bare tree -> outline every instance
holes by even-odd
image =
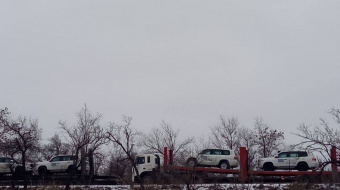
[[[110,141],[116,145],[123,151],[125,155],[127,160],[129,161],[137,175],[138,180],[141,182],[141,189],[144,190],[145,188],[142,180],[141,180],[137,166],[135,162],[135,143],[136,143],[138,139],[137,138],[142,134],[136,130],[130,127],[132,118],[130,117],[123,116],[123,122],[122,124],[110,123],[110,127],[108,131],[107,130],[107,134],[109,141]]]
[[[248,162],[249,166],[251,169],[255,168],[257,164],[256,160],[257,156],[257,148],[255,140],[254,131],[253,131],[250,129],[245,127],[241,127],[239,130],[239,135],[238,135],[240,142],[240,146],[246,147],[248,154],[247,152],[248,158]]]
[[[192,147],[193,149],[192,154],[196,155],[202,152],[202,150],[211,148],[213,146],[212,143],[211,137],[207,137],[201,136],[203,137],[200,137],[193,142],[193,146]]]
[[[150,133],[142,135],[141,143],[145,149],[146,148],[148,152],[154,152],[162,154],[164,154],[164,147],[168,147],[169,149],[173,150],[174,156],[175,158],[177,154],[181,152],[186,151],[190,144],[194,142],[194,138],[192,137],[185,138],[185,139],[181,141],[179,137],[179,130],[174,130],[171,125],[163,121],[161,124],[161,128],[154,128]]]
[[[97,174],[103,173],[102,170],[105,164],[105,160],[108,156],[108,154],[103,152],[102,150],[101,152],[97,152],[94,156],[94,175],[99,175]]]
[[[78,118],[77,124],[71,127],[67,126],[66,121],[59,121],[61,128],[65,135],[64,136],[67,141],[71,144],[74,149],[73,152],[78,155],[81,148],[85,148],[85,151],[88,152],[89,146],[90,144],[93,151],[97,150],[100,146],[106,143],[106,138],[104,129],[101,127],[100,122],[102,114],[92,115],[86,105],[81,110],[81,111],[77,113],[77,120]]]
[[[7,132],[5,131],[6,127],[10,125],[10,120],[9,115],[10,113],[8,112],[8,108],[3,108],[5,109],[0,109],[0,144],[3,145],[5,140],[4,134]]]
[[[258,147],[259,152],[262,157],[267,157],[272,155],[274,151],[274,150],[278,150],[278,148],[284,138],[284,133],[273,129],[270,129],[269,125],[265,123],[264,122],[262,118],[256,118],[255,121],[255,127],[254,125],[255,131],[255,142]]]
[[[340,150],[340,131],[335,127],[340,127],[340,109],[338,109],[332,108],[328,113],[331,115],[334,121],[336,126],[334,127],[330,126],[326,120],[324,119],[320,119],[320,122],[321,120],[320,126],[316,126],[313,128],[305,124],[301,124],[298,128],[299,133],[292,133],[294,134],[301,138],[302,138],[302,142],[297,144],[296,146],[304,145],[307,149],[314,151],[318,151],[322,156],[324,161],[325,161],[329,160],[330,156],[329,149],[331,146],[335,146],[337,150]]]
[[[101,128],[100,121],[102,116],[101,114],[93,115],[91,113],[85,104],[81,111],[77,113],[77,119],[78,119],[77,123],[71,127],[67,125],[66,121],[59,121],[61,128],[64,133],[64,136],[73,149],[72,150],[73,154],[75,154],[77,158],[76,163],[78,164],[74,167],[77,168],[82,164],[83,164],[85,157],[90,154],[95,154],[99,150],[100,146],[107,143],[106,133],[102,127]],[[85,155],[79,160],[80,149],[85,149]],[[66,185],[66,189],[69,189],[69,185],[70,185],[72,174],[69,181]],[[90,165],[90,171],[95,171],[91,164]],[[91,152],[88,151],[91,150]]]
[[[45,160],[49,160],[51,158],[56,155],[62,155],[71,154],[71,152],[72,148],[71,148],[70,144],[62,142],[61,138],[60,138],[59,134],[55,134],[54,136],[48,139],[49,143],[42,146],[42,150],[41,153],[43,157]]]
[[[24,177],[24,189],[27,189],[27,183],[26,168],[27,156],[29,152],[33,152],[39,149],[40,142],[42,130],[38,126],[38,121],[35,119],[28,119],[25,117],[19,116],[17,120],[11,120],[7,115],[6,118],[2,117],[1,119],[2,123],[1,125],[4,126],[3,135],[2,137],[3,143],[1,143],[1,149],[10,154],[12,158],[16,155],[21,158],[22,168],[22,173]]]
[[[222,116],[220,116],[220,123],[218,123],[215,127],[211,128],[212,134],[212,142],[215,147],[220,148],[227,148],[231,150],[237,150],[240,144],[240,142],[238,136],[240,126],[238,125],[240,124],[237,118],[233,117],[226,119]]]
[[[117,178],[117,182],[119,183],[130,184],[131,182],[131,170],[132,166],[130,160],[128,160],[126,155],[124,151],[115,144],[114,144],[110,147],[112,147],[111,151],[109,155],[103,171],[104,175],[110,176],[114,176]]]

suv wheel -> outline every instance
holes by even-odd
[[[263,165],[264,172],[265,171],[274,171],[275,169],[272,163],[270,162],[266,163]]]
[[[308,163],[301,162],[303,163],[299,163],[297,166],[298,171],[307,171],[309,168],[307,164]]]
[[[39,175],[43,176],[47,174],[47,168],[44,166],[42,166],[38,168],[38,171]]]
[[[228,161],[222,161],[221,163],[220,161],[219,167],[222,169],[230,169],[230,165]]]
[[[196,167],[197,166],[197,162],[196,159],[193,158],[189,158],[187,161],[187,166],[192,167]]]

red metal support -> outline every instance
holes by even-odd
[[[246,147],[240,147],[240,168],[239,181],[241,182],[245,182],[248,180],[248,176],[247,159],[247,152]]]
[[[331,151],[331,156],[332,168],[332,172],[337,172],[336,156],[336,147],[334,146],[332,146]]]
[[[169,152],[169,165],[173,165],[173,150],[170,149]]]
[[[166,147],[164,147],[164,159],[163,163],[164,161],[163,167],[163,171],[166,172],[167,171],[168,161],[168,148]]]

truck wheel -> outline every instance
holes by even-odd
[[[307,164],[303,162],[301,164],[300,162],[297,166],[298,171],[307,171],[309,168]]]
[[[38,169],[38,174],[42,176],[46,175],[47,173],[47,168],[44,166],[40,167]]]
[[[192,167],[196,167],[197,166],[197,162],[194,158],[190,158],[188,159],[186,164],[188,165],[186,166]]]
[[[274,171],[275,169],[272,163],[265,163],[263,166],[264,171]]]
[[[75,166],[69,166],[67,170],[67,172],[71,175],[72,175],[76,174],[77,170]]]
[[[228,161],[222,161],[219,165],[220,168],[223,169],[230,169],[230,165]]]
[[[147,175],[145,176],[143,176],[141,180],[142,180],[143,184],[152,184],[153,182],[153,180],[151,176]]]

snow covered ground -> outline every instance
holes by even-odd
[[[190,190],[225,190],[223,189],[230,190],[305,190],[303,189],[310,190],[314,189],[319,190],[336,190],[340,189],[340,184],[333,185],[331,184],[308,184],[286,183],[282,183],[262,184],[256,183],[258,184],[196,184],[190,186]],[[128,185],[94,185],[90,186],[82,185],[76,185],[71,187],[72,189],[79,190],[131,190],[133,189],[138,190],[140,189],[139,185],[134,185],[133,187]],[[167,190],[187,190],[187,187],[183,184],[181,185],[146,185],[146,190],[156,190],[160,189]],[[65,186],[43,186],[39,187],[35,186],[30,189],[41,190],[60,190],[65,188]],[[5,187],[0,187],[1,190]],[[20,190],[24,187],[19,187]]]

